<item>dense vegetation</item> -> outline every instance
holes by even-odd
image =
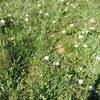
[[[100,0],[0,0],[0,100],[85,100],[87,99],[92,100],[100,100]]]

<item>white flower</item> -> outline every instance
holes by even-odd
[[[96,56],[96,60],[100,61],[100,56]]]
[[[70,27],[73,27],[74,25],[75,24],[70,24]]]
[[[75,48],[79,47],[79,44],[75,44],[74,46]]]
[[[25,17],[28,17],[30,15],[26,14]]]
[[[60,2],[64,2],[64,0],[59,0]]]
[[[52,63],[54,64],[52,65],[58,66],[61,64],[57,61]]]
[[[49,61],[49,56],[46,56],[42,59],[45,61]]]
[[[75,4],[71,4],[72,7],[75,8],[76,8],[76,5]]]
[[[13,22],[13,19],[11,19],[11,22]]]
[[[40,77],[44,76],[42,75],[44,74],[40,74]]]
[[[67,11],[68,9],[69,8],[65,8],[64,11]]]
[[[29,19],[27,18],[25,18],[25,20],[27,23]]]
[[[69,5],[71,3],[68,2],[65,4]]]
[[[52,24],[53,22],[53,24],[57,22],[54,20],[53,20]]]
[[[45,12],[45,16],[48,16],[50,14],[46,13]]]
[[[11,37],[10,40],[14,40],[14,37]]]
[[[89,89],[90,91],[94,91],[94,87],[91,85],[90,84]]]
[[[91,18],[90,21],[90,23],[95,23],[97,21],[93,18]]]
[[[86,48],[87,48],[87,44],[83,44],[83,47]]]
[[[9,6],[8,2],[7,4],[6,2],[6,6]]]
[[[5,20],[3,18],[0,22],[2,22],[0,23],[4,25],[5,24]]]
[[[8,14],[8,17],[12,16],[10,15],[12,14]]]
[[[88,29],[92,30],[95,30],[95,27],[91,27]]]
[[[79,35],[78,38],[81,39],[83,38],[83,35]]]
[[[42,6],[40,5],[42,4],[37,4],[38,7]]]
[[[78,68],[82,71],[83,70],[82,67]]]
[[[66,33],[66,30],[62,30],[62,33]]]
[[[89,33],[89,30],[85,30],[85,33]]]
[[[42,11],[42,10],[40,10],[39,12],[41,15]]]
[[[79,79],[78,82],[80,85],[83,84],[83,80],[81,79]]]

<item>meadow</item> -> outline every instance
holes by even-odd
[[[0,0],[0,100],[100,100],[100,0]]]

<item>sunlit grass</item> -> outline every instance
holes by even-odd
[[[99,0],[39,0],[41,1],[33,0],[2,0],[0,3],[0,100],[85,100],[93,94],[95,100],[100,100],[100,75],[99,77],[100,71],[100,13],[100,9]]]

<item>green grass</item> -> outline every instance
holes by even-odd
[[[100,57],[100,0],[65,0],[61,2],[61,0],[1,0],[0,3],[0,100],[86,100],[89,96],[93,94],[95,96],[95,100],[99,100],[100,98]],[[90,86],[94,86],[94,90],[92,91],[89,90]],[[49,57],[49,59],[45,60],[45,57]],[[96,59],[97,56],[99,59]]]

